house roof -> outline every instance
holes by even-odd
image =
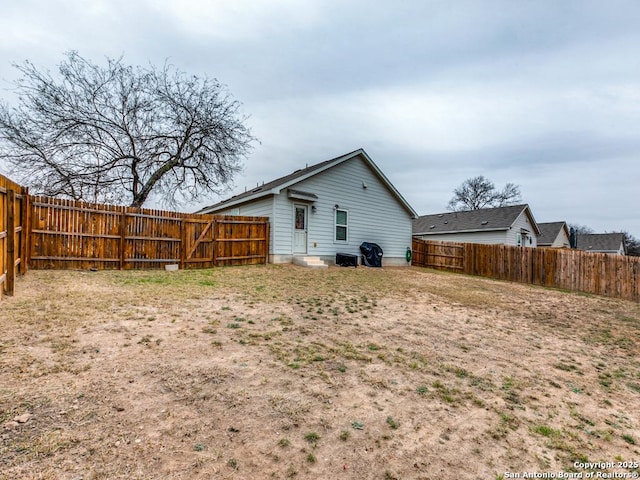
[[[524,211],[527,215],[537,234],[541,234],[527,204],[511,206],[436,214],[421,216],[413,221],[413,235],[420,235],[490,231],[508,230]]]
[[[352,152],[300,169],[259,186],[253,189],[237,195],[213,205],[201,209],[196,213],[211,213],[255,200],[266,196],[278,194],[283,190],[300,182],[340,164],[359,156],[365,162],[399,202],[409,213],[413,218],[417,218],[417,213],[391,183],[363,149],[359,149]]]
[[[579,234],[576,236],[577,242],[577,249],[585,251],[604,252],[618,252],[622,244],[625,255],[627,252],[626,243],[624,242],[624,233],[606,233],[604,234]]]
[[[569,237],[569,231],[566,222],[562,221],[558,222],[554,222],[538,223],[538,226],[541,232],[538,238],[537,244],[540,246],[544,246],[551,245],[555,240],[563,229],[568,239]]]

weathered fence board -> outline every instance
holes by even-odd
[[[464,244],[460,244],[427,242],[414,242],[412,256],[414,264],[442,270],[462,270],[463,266],[462,261],[464,257]]]
[[[413,265],[433,268],[498,279],[597,294],[640,302],[640,257],[630,257],[586,252],[564,249],[511,247],[512,246],[429,241],[413,239]]]
[[[27,268],[44,269],[145,269],[162,268],[168,264],[179,264],[180,268],[197,268],[230,265],[262,264],[268,261],[270,229],[268,217],[246,217],[203,215],[80,202],[66,199],[30,196],[27,189],[0,174],[0,295],[13,293],[16,273],[26,273]]]
[[[25,273],[27,267],[24,254],[27,242],[26,215],[26,208],[28,200],[28,190],[0,174],[0,296],[4,294],[13,295],[15,278],[17,273]]]
[[[268,256],[268,217],[234,217],[192,214],[117,206],[87,204],[70,200],[45,197],[33,197],[31,204],[32,229],[31,233],[30,266],[37,269],[143,269],[162,268],[167,264],[179,264],[180,268],[190,268],[265,263]]]

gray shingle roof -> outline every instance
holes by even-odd
[[[414,220],[413,225],[413,235],[419,235],[484,231],[507,230],[516,220],[524,210],[527,210],[531,223],[535,226],[536,224],[527,204],[510,206],[466,211],[452,212],[421,216]]]
[[[544,223],[537,223],[541,233],[538,238],[537,242],[538,246],[544,246],[551,245],[555,240],[563,228],[567,228],[566,226],[566,222],[548,222]],[[569,236],[568,230],[566,231],[567,237]]]
[[[272,189],[313,172],[321,169],[328,164],[341,157],[337,157],[332,159],[321,162],[295,171],[287,175],[283,176],[245,192],[224,200],[216,204],[201,209],[200,212],[214,210],[219,208],[233,201],[235,203],[244,199],[248,199],[258,193],[263,192],[267,192]],[[355,152],[352,152],[346,155],[350,155]]]
[[[268,195],[279,194],[282,188],[288,187],[331,168],[336,165],[356,157],[360,156],[399,202],[413,218],[417,217],[416,213],[410,205],[392,184],[362,148],[354,151],[295,171],[287,175],[283,176],[245,192],[234,196],[218,203],[201,209],[197,213],[213,213],[220,210],[244,203],[250,202]]]
[[[599,252],[617,252],[623,244],[623,247],[626,254],[626,246],[624,243],[624,234],[620,233],[607,233],[603,234],[577,234],[577,247],[579,250]]]

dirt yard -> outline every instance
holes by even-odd
[[[640,454],[640,304],[418,269],[331,268],[322,272],[291,266],[260,266],[174,272],[62,272],[32,271],[18,280],[16,297],[0,300],[0,479],[501,479],[554,474],[556,478],[605,478],[613,472],[638,475]]]

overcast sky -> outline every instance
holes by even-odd
[[[95,62],[122,55],[128,64],[162,64],[167,60],[189,74],[212,76],[223,82],[242,105],[253,133],[259,139],[228,196],[302,167],[363,147],[419,214],[443,213],[454,189],[468,178],[482,174],[500,187],[509,181],[518,185],[538,222],[561,221],[587,225],[599,232],[625,230],[640,238],[640,1],[612,0],[445,0],[366,1],[354,0],[25,0],[3,3],[0,18],[0,97],[10,98],[6,90],[17,74],[11,63],[27,60],[52,71],[70,49]],[[216,202],[216,197],[203,200],[202,205]]]

